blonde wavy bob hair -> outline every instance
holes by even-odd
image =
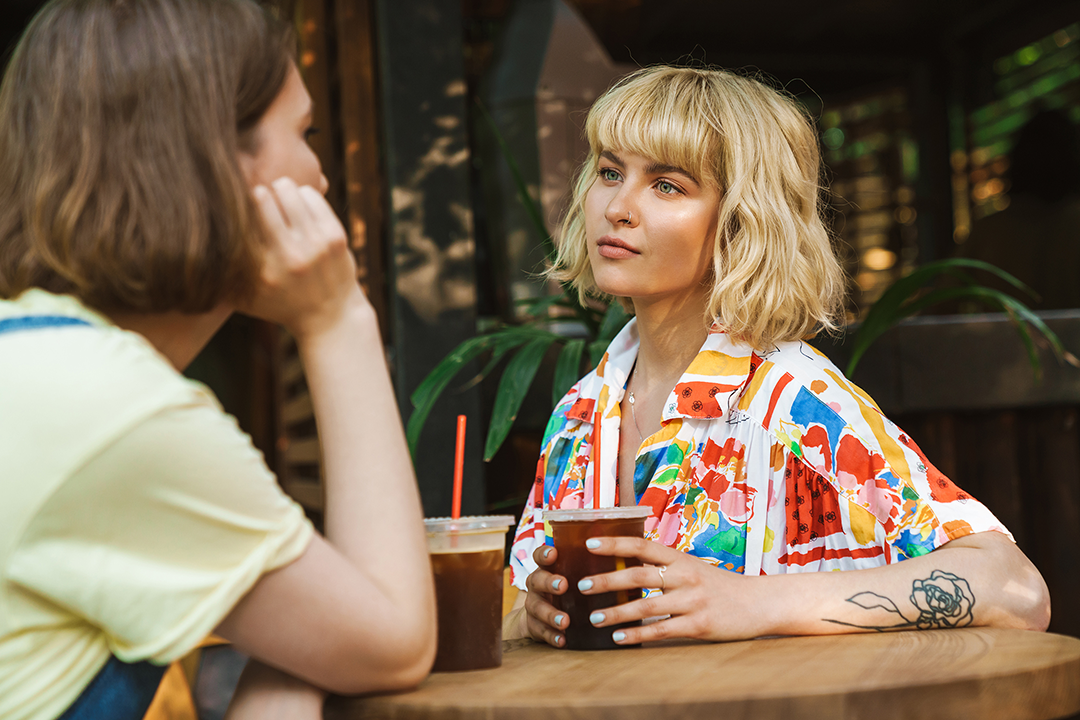
[[[721,191],[706,323],[718,322],[734,338],[762,351],[778,342],[802,339],[821,331],[836,331],[841,317],[845,279],[822,218],[822,168],[816,133],[811,123],[793,100],[756,80],[722,70],[660,66],[643,69],[624,77],[594,103],[585,123],[590,152],[575,183],[572,203],[563,224],[558,254],[550,276],[571,283],[583,301],[589,295],[602,296],[589,263],[584,214],[585,197],[597,177],[599,155],[604,151],[627,152],[680,169]]]

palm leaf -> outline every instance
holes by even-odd
[[[581,339],[568,341],[560,353],[555,370],[552,391],[552,405],[555,406],[563,396],[570,389],[580,376],[581,357],[585,348],[585,340]]]
[[[497,393],[485,446],[484,458],[487,462],[493,457],[507,436],[530,386],[547,350],[556,338],[550,334],[546,336],[535,337],[517,351],[504,370]]]
[[[941,275],[947,275],[960,279],[964,284],[971,285],[975,284],[962,270],[967,269],[977,269],[987,271],[1020,290],[1033,297],[1037,297],[1030,288],[1010,274],[991,264],[977,260],[965,258],[954,258],[931,262],[918,268],[906,276],[893,283],[871,307],[860,327],[858,334],[865,338],[863,351],[883,332],[908,314],[902,313],[902,307],[913,300],[916,294],[926,285]]]
[[[407,424],[406,435],[409,450],[414,457],[422,429],[436,401],[450,381],[466,364],[491,347],[495,340],[493,336],[479,336],[462,342],[444,358],[424,379],[410,397],[414,409]]]
[[[993,288],[973,284],[959,287],[934,290],[921,297],[908,298],[908,302],[890,309],[890,323],[886,324],[882,321],[883,315],[879,316],[878,321],[870,330],[864,333],[864,326],[856,332],[852,356],[847,369],[847,376],[851,376],[864,353],[882,332],[903,318],[911,316],[935,304],[962,299],[976,300],[1008,314],[1020,336],[1037,381],[1041,381],[1042,369],[1034,341],[1027,327],[1031,324],[1049,343],[1052,351],[1059,360],[1069,360],[1070,354],[1066,352],[1060,339],[1045,323],[1041,318],[1020,301],[1008,294]],[[1007,273],[991,266],[995,274],[1021,289],[1028,289],[1024,285]],[[950,272],[951,268],[943,267],[938,272]]]

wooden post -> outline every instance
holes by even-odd
[[[376,41],[372,2],[368,0],[336,0],[335,5],[338,56],[340,115],[344,152],[345,210],[346,224],[358,262],[359,279],[379,316],[384,342],[390,341],[386,276],[388,272],[384,240],[386,233],[383,187],[385,180],[380,161],[381,136],[379,118],[380,104],[376,76]]]

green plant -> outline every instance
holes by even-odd
[[[488,376],[507,357],[492,411],[484,451],[484,460],[491,460],[507,437],[546,353],[553,346],[561,346],[554,374],[552,397],[553,406],[581,375],[583,357],[591,368],[599,362],[608,344],[630,318],[617,301],[605,307],[583,305],[571,287],[563,285],[561,294],[523,301],[525,317],[516,324],[500,323],[485,332],[458,345],[428,375],[410,397],[414,407],[405,432],[414,458],[420,434],[433,406],[455,376],[472,361],[487,355],[486,365],[466,386],[474,385]],[[1041,377],[1041,366],[1033,337],[1027,327],[1034,327],[1048,342],[1057,359],[1080,365],[1074,356],[1064,350],[1059,338],[1024,303],[1005,293],[978,283],[966,270],[984,270],[1034,298],[1036,294],[1016,278],[997,267],[978,260],[958,258],[930,262],[893,283],[873,305],[852,337],[853,350],[846,372],[850,377],[868,348],[890,327],[930,306],[949,301],[974,300],[1010,315],[1023,341],[1036,378]],[[555,256],[554,243],[543,222],[540,206],[530,195],[520,169],[486,108],[477,100],[477,106],[488,125],[511,172],[516,192],[543,244],[550,261]],[[577,319],[585,330],[586,338],[570,338],[553,333],[547,326],[556,321],[565,321],[568,315]],[[928,285],[944,275],[959,285],[929,290]],[[563,310],[557,317],[551,314],[555,308]]]
[[[545,355],[552,346],[561,346],[555,369],[552,391],[554,405],[581,375],[583,356],[592,367],[598,363],[609,343],[630,318],[618,302],[605,307],[582,305],[573,289],[563,284],[561,294],[522,301],[524,316],[517,324],[499,323],[482,334],[461,343],[434,368],[410,397],[414,408],[407,425],[406,434],[410,450],[414,457],[422,429],[435,403],[455,376],[473,360],[487,356],[487,363],[468,385],[480,382],[490,374],[504,358],[509,358],[503,371],[492,412],[484,449],[484,459],[490,461],[506,439]],[[555,247],[543,221],[540,207],[529,193],[522,174],[505,141],[485,107],[477,101],[481,113],[491,130],[512,175],[516,192],[541,240],[550,260],[554,259]],[[569,338],[552,332],[548,327],[554,322],[565,322],[568,316],[578,319],[587,337]]]
[[[1027,326],[1033,327],[1045,338],[1056,357],[1060,360],[1078,364],[1076,358],[1065,350],[1056,334],[1024,303],[1005,292],[979,284],[966,270],[973,269],[989,272],[1032,298],[1038,297],[1034,291],[1010,274],[991,264],[974,259],[954,258],[927,263],[894,282],[870,308],[865,318],[853,335],[852,354],[845,372],[850,377],[868,348],[887,330],[902,320],[937,304],[962,300],[974,300],[995,310],[1007,313],[1020,335],[1037,379],[1041,379],[1041,365],[1034,340]],[[928,285],[944,276],[952,280],[955,285],[927,290]]]

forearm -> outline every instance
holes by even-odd
[[[312,397],[322,448],[326,489],[325,527],[327,537],[385,597],[388,606],[413,621],[398,629],[422,627],[421,618],[434,625],[433,587],[425,538],[422,529],[422,508],[383,352],[375,315],[367,301],[349,303],[339,321],[315,336],[297,338]]]
[[[230,703],[225,720],[321,720],[325,693],[304,682],[255,661],[249,661]]]
[[[1023,554],[1005,536],[990,532],[958,539],[929,554],[880,568],[845,572],[793,574],[754,578],[753,594],[763,602],[758,607],[765,634],[831,634],[849,632],[977,626],[1014,627],[1044,631],[1049,621],[1049,602],[1045,582]]]

